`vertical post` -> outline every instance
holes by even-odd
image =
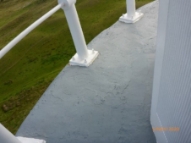
[[[70,61],[70,65],[88,66],[95,60],[98,55],[98,52],[93,50],[88,50],[86,44],[85,40],[80,23],[76,9],[75,4],[76,0],[58,0],[58,3],[63,4],[62,10],[63,9],[68,23],[69,27],[74,43],[75,47],[77,52]]]
[[[143,13],[137,12],[136,11],[136,7],[135,0],[126,0],[127,9],[127,13],[122,15],[119,20],[120,21],[126,23],[134,23],[136,22],[143,17]]]
[[[0,125],[0,143],[22,143],[12,134],[1,124]]]
[[[127,12],[129,17],[133,17],[134,16],[136,11],[135,4],[135,0],[127,0],[126,5],[127,3]]]
[[[72,5],[68,8],[65,8],[64,11],[66,18],[68,22],[68,25],[70,29],[71,34],[74,40],[74,44],[76,48],[76,50],[79,56],[79,58],[83,59],[88,56],[87,47],[85,41],[85,40],[80,24],[77,12],[74,4],[70,4]]]

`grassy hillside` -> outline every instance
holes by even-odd
[[[51,82],[68,62],[70,58],[75,54],[75,50],[65,17],[63,11],[60,10],[42,24],[26,37],[9,52],[4,58],[0,60],[0,122],[6,126],[11,132],[15,133],[20,125]],[[0,49],[4,47],[7,43],[33,22],[43,15],[57,4],[57,0],[5,0],[0,2]],[[95,36],[118,20],[119,16],[126,11],[126,7],[125,0],[77,0],[76,5],[86,40],[87,43],[91,41]],[[143,5],[153,0],[137,0],[137,8]]]

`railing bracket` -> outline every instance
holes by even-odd
[[[122,15],[119,20],[122,22],[127,23],[135,23],[136,22],[143,17],[143,13],[136,12],[134,16],[128,16],[128,14],[127,13]]]

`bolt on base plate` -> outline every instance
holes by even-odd
[[[38,139],[31,138],[19,137],[15,137],[22,143],[46,143],[46,141]]]
[[[143,13],[137,12],[136,12],[134,16],[130,17],[129,17],[127,13],[122,15],[119,19],[119,21],[126,23],[135,23],[136,22],[143,17]]]
[[[90,50],[88,50],[88,57],[85,59],[81,60],[78,55],[77,53],[73,56],[71,60],[69,61],[70,65],[74,65],[87,67],[92,64],[94,60],[98,57],[99,54],[98,51]]]

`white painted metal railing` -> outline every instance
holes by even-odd
[[[0,51],[0,59],[8,52],[19,42],[28,34],[38,26],[44,21],[52,15],[61,8],[63,9],[66,16],[67,21],[73,38],[74,44],[76,48],[77,53],[74,56],[70,61],[70,63],[71,65],[88,66],[95,60],[99,53],[96,51],[92,50],[88,50],[86,44],[85,40],[81,27],[77,12],[75,6],[75,4],[76,0],[58,0],[58,2],[59,4],[43,16],[31,25],[21,33],[15,38],[7,45]]]
[[[26,29],[15,38],[7,45],[0,51],[0,59],[8,52],[19,42],[28,34],[48,18],[61,8],[63,9],[66,16],[66,17],[75,46],[77,52],[70,61],[70,65],[88,66],[95,60],[99,53],[96,51],[92,50],[88,50],[86,45],[84,36],[81,27],[77,12],[75,6],[75,4],[76,0],[58,0],[58,5],[51,10],[43,16],[40,18]],[[0,124],[0,143],[46,143],[46,141],[42,140],[27,138],[20,137],[16,137],[9,132],[5,127]],[[120,17],[120,21],[127,23],[133,23],[139,20],[143,15],[144,14],[136,12],[135,7],[135,0],[127,0],[127,13]]]

